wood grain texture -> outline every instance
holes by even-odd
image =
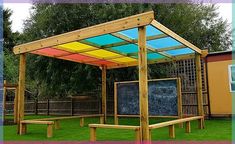
[[[142,136],[141,136],[143,141],[149,141],[149,125],[148,106],[148,90],[147,65],[147,57],[146,38],[146,27],[139,27],[138,30],[138,35],[139,42],[138,40],[139,52],[139,57],[138,61],[139,65],[139,98],[140,116],[140,122],[141,132]]]

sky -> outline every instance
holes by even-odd
[[[23,24],[24,20],[28,18],[30,16],[30,12],[32,12],[32,10],[30,10],[31,4],[29,3],[4,3],[4,8],[8,8],[12,10],[13,12],[13,14],[11,18],[12,22],[12,28],[13,32],[20,31],[18,32],[22,32],[23,30]],[[232,4],[230,3],[217,3],[219,4],[215,4],[220,7],[219,8],[218,11],[220,15],[224,20],[228,20],[229,23],[232,23]]]

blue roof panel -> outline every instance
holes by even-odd
[[[148,41],[147,42],[148,45],[156,49],[170,47],[175,46],[182,45],[181,43],[170,37],[164,37],[166,38],[162,38]]]
[[[121,42],[125,41],[121,39],[111,35],[112,34],[106,34],[104,35],[98,36],[86,39],[85,39],[86,41],[100,45],[100,46],[110,44]]]
[[[159,54],[155,53],[150,53],[148,54],[147,55],[147,59],[149,60],[158,59],[165,58],[165,57]]]
[[[128,37],[132,39],[138,39],[138,28],[132,28],[134,29],[130,29],[118,32],[119,33]],[[146,36],[152,36],[156,35],[163,34],[163,33],[151,25],[148,25],[146,28]]]
[[[189,48],[182,48],[184,49],[179,49],[166,51],[166,53],[174,56],[188,54],[194,53],[194,51]]]
[[[119,52],[127,54],[127,53],[131,53],[138,52],[138,46],[134,44],[128,44],[126,45],[125,45],[113,47],[111,49]]]

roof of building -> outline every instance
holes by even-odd
[[[109,22],[74,31],[50,37],[24,44],[16,46],[13,48],[15,54],[29,53],[51,57],[61,59],[82,63],[98,66],[105,66],[109,69],[123,67],[134,66],[138,66],[139,48],[138,44],[140,41],[144,42],[147,48],[147,56],[148,64],[190,58],[194,57],[196,53],[203,54],[203,51],[191,43],[181,37],[155,20],[153,11],[140,14]],[[139,34],[139,28],[146,26],[146,30],[142,34],[144,37]]]

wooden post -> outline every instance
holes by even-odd
[[[190,121],[187,121],[186,124],[186,130],[185,128],[186,132],[186,133],[190,133],[191,132],[191,128]]]
[[[56,131],[58,129],[60,129],[60,121],[59,120],[55,120],[55,127]]]
[[[71,114],[73,117],[74,113],[74,109],[73,98],[71,98]]]
[[[47,127],[47,138],[51,138],[53,135],[53,125],[52,124],[48,124]]]
[[[19,70],[19,82],[18,87],[19,85],[18,94],[19,94],[18,97],[18,119],[19,117],[17,124],[18,122],[18,129],[17,133],[19,133],[20,125],[20,121],[24,119],[24,103],[25,87],[25,79],[26,63],[26,55],[24,54],[20,54]]]
[[[47,99],[47,115],[51,114],[49,113],[50,109],[50,101],[51,100]]]
[[[96,140],[96,128],[95,127],[91,127],[90,130],[90,140],[91,142],[95,142]]]
[[[35,115],[38,115],[38,98],[36,98],[35,101],[35,107],[34,112],[35,110]]]
[[[149,141],[152,141],[152,133],[150,128],[149,131]]]
[[[15,94],[14,103],[14,123],[17,123],[18,119],[18,85],[15,90]]]
[[[147,69],[147,59],[146,40],[146,27],[144,26],[138,28],[138,37],[139,55],[138,61],[139,65],[139,98],[140,116],[140,124],[142,139],[144,142],[148,142],[149,140],[149,131],[148,106],[148,88]]]
[[[6,109],[6,92],[7,94],[6,90],[7,92],[6,86],[6,82],[7,84],[6,80],[4,80],[3,91],[3,120],[5,123]]]
[[[104,114],[104,118],[103,116],[104,119],[103,122],[106,123],[106,73],[107,67],[106,66],[102,66],[102,114]]]
[[[20,123],[20,127],[19,134],[21,135],[26,134],[27,130],[27,124],[23,123]]]
[[[83,127],[84,125],[84,117],[81,117],[80,120],[80,127]]]
[[[197,95],[198,111],[198,115],[200,116],[204,116],[203,104],[203,100],[202,85],[202,77],[201,73],[202,75],[201,68],[201,55],[199,54],[195,54],[195,58],[196,72],[196,81]]]
[[[117,125],[118,125],[118,121],[117,110],[117,83],[114,83],[114,124]]]
[[[138,144],[141,142],[141,138],[140,129],[136,129],[135,131],[135,135],[136,141]]]
[[[171,138],[175,138],[175,130],[174,125],[169,125],[169,137]]]
[[[177,97],[178,105],[178,116],[180,119],[183,118],[182,109],[182,99],[181,84],[181,79],[179,78],[177,78],[177,89],[178,99]],[[180,123],[179,126],[181,128],[183,128],[183,123]]]
[[[199,129],[203,129],[204,127],[204,118],[202,119],[198,119],[198,127]]]

